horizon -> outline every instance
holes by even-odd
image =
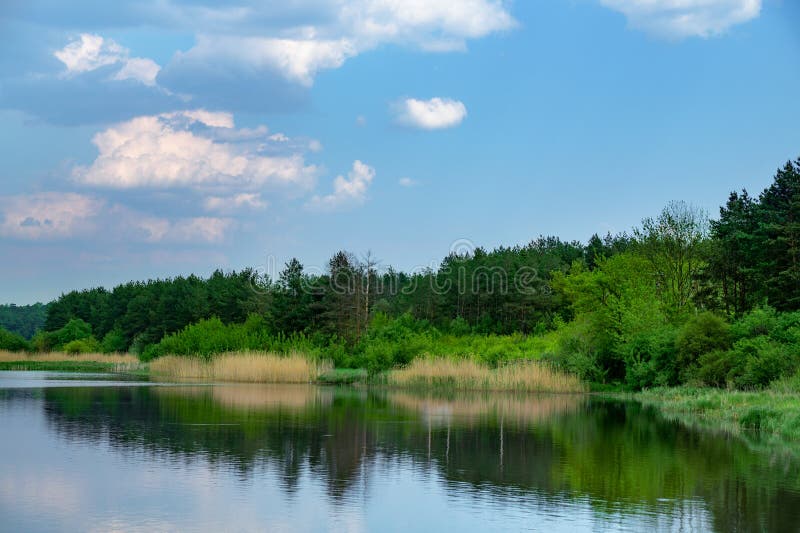
[[[37,2],[0,8],[4,45],[20,53],[0,59],[0,107],[5,161],[0,177],[0,249],[4,257],[0,301],[22,305],[48,302],[69,291],[149,279],[262,267],[270,256],[279,268],[293,256],[307,266],[322,265],[338,250],[374,254],[382,263],[406,272],[419,264],[439,263],[457,241],[469,242],[486,249],[524,245],[541,235],[586,243],[590,235],[627,232],[671,201],[683,200],[705,210],[713,220],[731,191],[761,192],[779,167],[800,155],[798,133],[800,72],[789,68],[798,54],[800,7],[786,2],[751,0],[688,1],[677,11],[666,2],[641,3],[618,0],[557,1],[546,5],[488,0],[473,0],[453,8],[442,2],[422,2],[407,8],[361,0],[344,7],[334,2],[310,0],[268,8],[243,0],[204,10],[189,0],[139,4],[124,2],[107,11],[79,1],[66,9]]]

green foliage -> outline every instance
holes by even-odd
[[[101,342],[101,349],[103,353],[125,352],[128,347],[126,340],[123,333],[120,328],[115,328],[108,332],[103,338]]]
[[[683,325],[676,338],[677,358],[677,363],[684,373],[689,375],[693,372],[699,357],[704,354],[718,350],[727,350],[731,344],[729,327],[723,318],[709,312],[703,312],[694,316]]]
[[[734,374],[734,369],[740,368],[740,362],[734,352],[727,350],[716,350],[700,355],[698,362],[698,367],[696,371],[696,375],[699,380],[707,385],[717,387],[724,387],[734,384],[730,381]]]
[[[47,306],[40,303],[30,305],[24,305],[20,306],[12,304],[8,305],[0,305],[0,328],[19,335],[27,339],[31,339],[34,334],[43,328],[46,320]]]
[[[18,334],[9,331],[3,328],[0,328],[0,350],[13,351],[11,352],[27,351],[31,350],[31,345],[25,338]]]
[[[101,351],[101,344],[93,337],[87,337],[89,338],[77,339],[68,342],[61,347],[61,350],[69,354],[96,353]]]
[[[768,307],[756,307],[744,315],[731,325],[731,333],[734,339],[741,339],[764,335],[770,335],[776,328],[778,321],[778,314],[774,308]]]
[[[677,332],[672,326],[663,326],[654,330],[642,332],[634,336],[625,344],[626,358],[626,371],[625,382],[628,387],[635,390],[656,386],[665,386],[678,384],[679,367],[676,355],[676,338]]]
[[[62,327],[56,331],[46,332],[40,332],[32,339],[31,343],[34,349],[41,352],[58,351],[64,351],[66,346],[74,341],[88,341],[83,344],[73,344],[73,349],[78,349],[76,347],[93,346],[95,349],[88,351],[99,351],[99,345],[92,335],[92,330],[91,325],[80,319],[71,319]]]
[[[226,324],[216,317],[187,326],[180,331],[165,337],[158,343],[145,348],[140,355],[141,361],[148,361],[164,355],[179,355],[196,356],[208,359],[215,354],[237,351],[258,350],[284,353],[298,351],[311,355],[319,353],[319,349],[303,334],[295,334],[288,336],[282,334],[272,335],[263,318],[257,315],[251,315],[244,324]]]
[[[796,370],[798,362],[798,353],[789,353],[786,346],[776,342],[767,336],[761,336],[750,339],[743,339],[734,345],[732,357],[737,364],[733,369],[731,374],[732,380],[738,388],[749,389],[762,388],[783,375],[791,374]]]
[[[265,308],[266,296],[270,286],[269,282],[259,277],[253,270],[246,269],[239,272],[224,273],[216,270],[207,280],[193,276],[143,282],[133,282],[117,286],[110,291],[100,288],[66,293],[48,306],[45,328],[50,333],[65,327],[73,319],[79,319],[90,325],[95,337],[104,340],[109,333],[114,332],[109,339],[109,349],[139,353],[148,345],[156,343],[166,334],[173,333],[199,320],[216,316],[226,323],[242,323],[250,313],[262,314]]]
[[[800,364],[800,355],[795,345],[783,344],[766,335],[738,340],[730,350],[717,350],[700,356],[697,377],[707,385],[735,387],[741,389],[761,389],[780,378],[794,373]]]

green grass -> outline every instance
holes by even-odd
[[[758,391],[738,391],[700,387],[657,388],[626,395],[615,394],[611,396],[629,398],[657,408],[667,417],[691,425],[721,430],[744,437],[753,444],[778,444],[787,446],[800,453],[800,396],[792,386],[779,382],[769,389]]]
[[[317,379],[317,383],[322,384],[345,384],[368,383],[368,372],[364,369],[348,369],[340,368],[338,369],[331,369],[319,375]]]

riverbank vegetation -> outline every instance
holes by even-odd
[[[760,435],[775,438],[780,441],[796,443],[800,442],[800,376],[780,379],[764,390],[741,391],[712,388],[683,387],[650,389],[636,394],[632,397],[648,405],[653,405],[668,417],[675,418],[691,425],[698,425],[724,429],[735,434],[745,434],[756,431]]]
[[[444,358],[417,358],[404,368],[390,371],[387,376],[388,385],[408,388],[466,390],[545,392],[561,393],[574,392],[586,392],[586,387],[578,377],[551,369],[546,365],[536,362],[526,362],[514,364],[504,364],[494,369],[483,363],[466,360],[459,360]]]
[[[134,352],[144,363],[175,355],[191,359],[190,365],[212,366],[222,353],[259,351],[291,358],[291,353],[302,353],[310,366],[329,361],[336,369],[363,369],[372,377],[391,371],[397,376],[413,376],[426,365],[452,366],[468,376],[478,366],[496,374],[538,367],[579,378],[595,387],[635,390],[677,386],[710,387],[748,391],[763,390],[798,373],[800,362],[800,159],[779,169],[770,185],[755,197],[745,191],[731,193],[715,219],[688,203],[675,201],[628,233],[592,237],[585,243],[564,241],[556,237],[539,237],[525,245],[487,250],[459,241],[437,267],[405,273],[380,265],[370,253],[360,259],[344,251],[335,253],[324,269],[308,270],[295,258],[272,278],[250,270],[129,283],[108,290],[102,287],[66,293],[47,305],[44,328],[29,339],[11,332],[0,332],[0,348],[10,350],[84,352]]]
[[[146,368],[135,356],[128,354],[107,354],[97,353],[69,354],[61,352],[29,353],[0,350],[0,370],[55,371],[90,372],[113,372],[136,373],[144,372]]]
[[[319,376],[329,370],[329,365],[317,362],[306,356],[298,353],[283,355],[265,352],[244,352],[242,353],[227,353],[208,358],[169,356],[162,357],[150,363],[150,374],[155,377],[176,380],[222,381],[256,383],[308,383],[315,382]]]

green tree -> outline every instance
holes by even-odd
[[[659,294],[667,309],[673,317],[685,312],[692,302],[697,290],[696,280],[703,267],[703,253],[702,246],[708,233],[708,219],[703,211],[684,202],[670,202],[657,218],[647,218],[642,221],[642,227],[634,231],[640,252],[649,260],[657,281]]]

